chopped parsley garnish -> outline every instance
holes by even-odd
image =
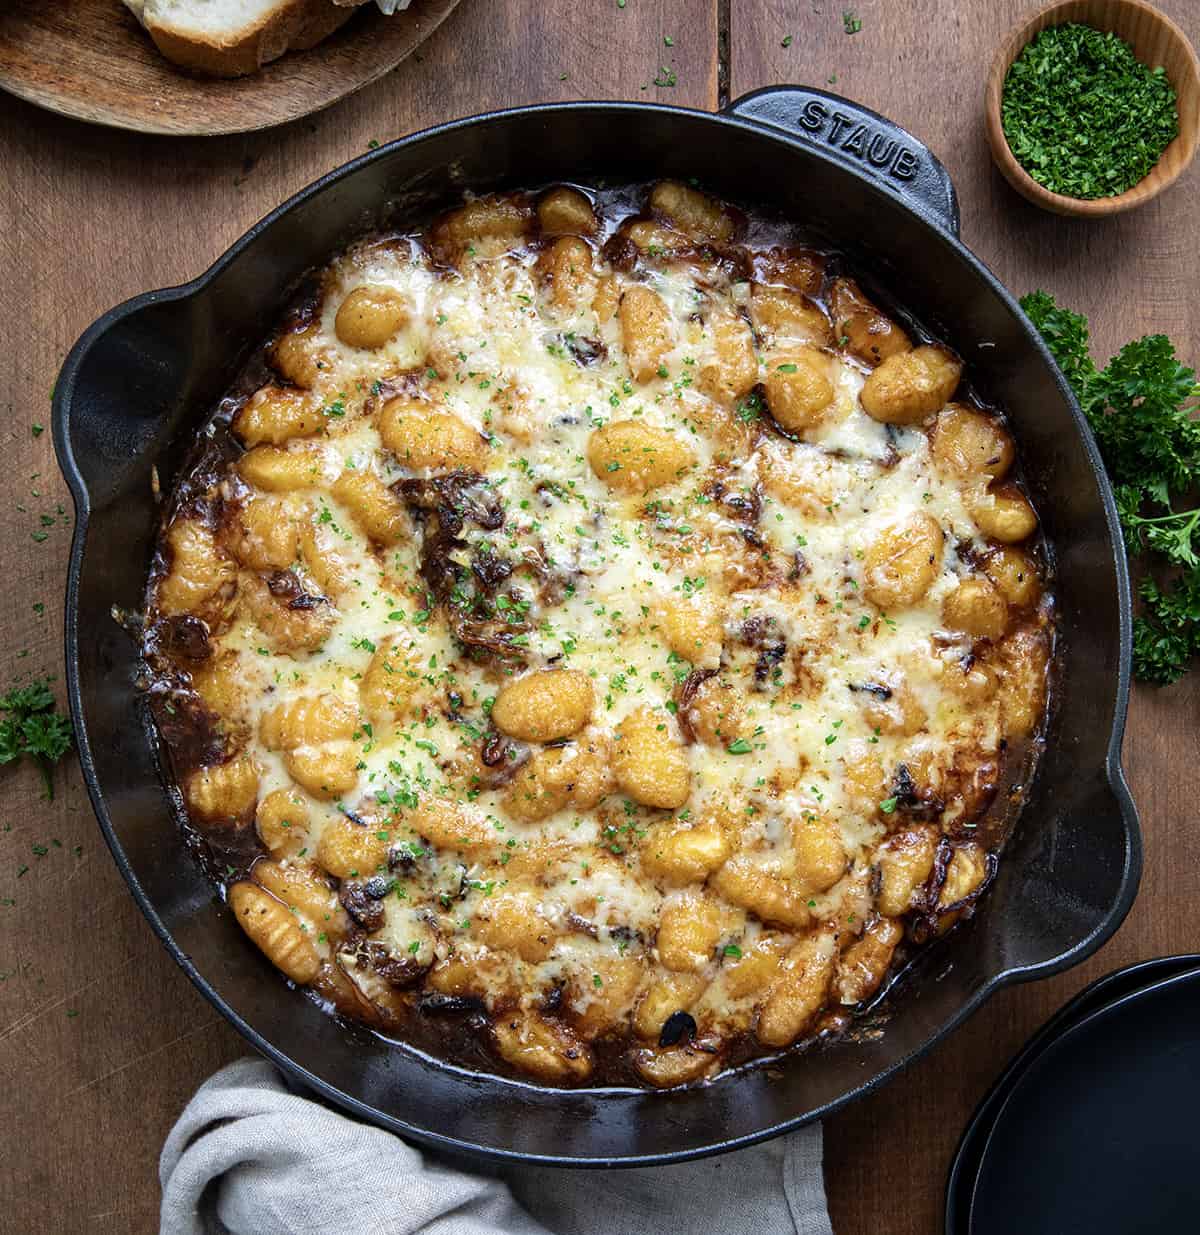
[[[737,418],[744,423],[750,423],[759,419],[763,409],[763,405],[761,397],[757,391],[753,391],[738,403],[736,409]]]
[[[47,798],[53,799],[52,775],[54,766],[71,747],[73,738],[70,720],[56,712],[54,698],[49,688],[49,678],[12,690],[0,697],[0,712],[7,713],[0,725],[0,764],[7,764],[27,755],[37,760],[45,785]]]
[[[1133,187],[1151,170],[1179,130],[1175,91],[1161,66],[1152,69],[1137,59],[1130,45],[1115,34],[1075,22],[1045,28],[1023,49],[1005,76],[1000,116],[1006,140],[1015,159],[1034,180],[1053,192],[1081,200],[1118,195]]]

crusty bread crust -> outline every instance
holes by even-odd
[[[147,31],[162,55],[180,66],[201,74],[230,78],[250,74],[290,50],[306,50],[330,35],[354,13],[355,7],[342,7],[327,0],[280,0],[279,4],[256,24],[230,33],[227,40],[220,41],[168,27],[152,17],[145,23]]]

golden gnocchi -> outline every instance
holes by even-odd
[[[713,315],[710,325],[713,354],[712,359],[700,369],[699,384],[702,391],[718,403],[727,403],[740,399],[751,391],[759,377],[759,362],[753,334],[748,322],[741,316],[730,312]]]
[[[665,431],[637,421],[627,420],[612,423],[596,430],[588,440],[587,457],[593,473],[609,487],[619,492],[637,494],[677,482],[694,463],[694,455],[687,445]]]
[[[257,804],[255,823],[257,834],[267,852],[274,857],[291,857],[307,847],[310,816],[305,796],[294,789],[279,788],[273,791]]]
[[[825,346],[831,342],[833,332],[825,311],[809,297],[791,288],[756,283],[752,286],[749,310],[751,321],[760,339],[768,345],[804,345]]]
[[[229,890],[229,904],[243,930],[277,968],[295,983],[306,984],[315,978],[320,966],[320,959],[312,943],[284,905],[253,883],[242,881],[233,884]]]
[[[481,436],[459,416],[454,413],[420,401],[394,398],[385,404],[379,415],[379,433],[385,447],[392,452],[402,466],[415,470],[450,470],[457,467],[472,467],[479,464],[484,445]]]
[[[829,297],[839,346],[847,349],[861,362],[873,368],[892,356],[911,350],[912,344],[908,335],[899,324],[885,314],[867,299],[853,280],[840,277],[834,281]]]
[[[547,289],[550,301],[557,308],[564,310],[584,307],[591,298],[595,283],[593,272],[591,250],[586,242],[576,236],[563,236],[554,242],[539,259],[536,269],[540,280]]]
[[[226,545],[231,554],[242,565],[258,571],[285,570],[295,562],[298,548],[298,531],[293,512],[278,497],[251,497],[235,511],[226,526]]]
[[[772,362],[764,384],[767,404],[773,419],[786,430],[798,435],[818,425],[834,401],[835,393],[832,377],[833,358],[810,347],[775,355],[779,363]]]
[[[251,396],[236,415],[233,424],[234,431],[246,445],[252,447],[262,443],[278,445],[291,439],[311,436],[323,428],[325,421],[320,406],[313,398],[302,391],[278,387],[264,387]]]
[[[522,677],[506,685],[497,696],[491,710],[491,722],[503,733],[526,741],[548,742],[572,736],[587,724],[593,707],[593,689],[587,676],[579,671],[550,669]]]
[[[163,614],[179,616],[194,615],[207,621],[211,627],[218,624],[236,589],[236,566],[217,544],[211,529],[193,518],[180,518],[173,522],[164,539],[168,564],[158,583],[156,602]]]
[[[530,823],[539,821],[567,808],[582,811],[591,810],[613,789],[613,777],[610,762],[610,744],[605,734],[581,735],[578,741],[536,751],[512,780],[502,803],[515,819]]]
[[[549,191],[538,201],[537,212],[538,221],[544,234],[549,235],[577,234],[586,235],[596,231],[597,221],[591,202],[582,192],[567,186],[560,186]]]
[[[371,350],[379,349],[389,342],[409,320],[409,312],[402,296],[393,289],[384,286],[360,285],[349,293],[338,308],[335,319],[335,333],[340,341],[350,347]]]
[[[324,451],[319,445],[302,441],[290,446],[258,445],[245,452],[237,462],[237,472],[248,485],[267,492],[289,492],[317,487],[322,484],[324,468]]]
[[[643,705],[626,716],[614,738],[613,770],[618,787],[636,802],[646,806],[669,809],[682,807],[690,795],[691,771],[685,747],[674,731],[675,727],[666,712],[657,712]]]
[[[257,801],[260,781],[259,767],[252,757],[242,754],[228,761],[198,768],[184,782],[184,795],[189,811],[200,818],[235,825],[254,810]]]
[[[864,596],[883,610],[893,610],[914,605],[928,593],[941,568],[944,548],[944,532],[936,520],[926,512],[919,512],[903,521],[884,525],[866,549],[864,556]]]
[[[629,369],[636,382],[647,383],[655,376],[660,374],[664,360],[674,344],[674,333],[670,311],[662,297],[651,288],[641,284],[635,284],[627,289],[620,298],[619,309],[622,345],[628,360]]]
[[[399,498],[372,472],[359,469],[344,471],[329,489],[331,496],[348,510],[352,521],[372,540],[384,546],[397,543],[406,533],[408,526],[405,509]]]
[[[144,653],[183,808],[222,869],[228,908],[248,938],[292,983],[386,1036],[429,1044],[429,1012],[464,1018],[496,1070],[553,1085],[703,1085],[732,1060],[775,1052],[852,1022],[887,988],[901,954],[968,918],[991,882],[1007,804],[998,786],[1028,780],[1045,714],[1053,648],[1051,577],[1006,417],[974,399],[959,357],[789,224],[757,218],[681,180],[634,189],[556,185],[465,200],[418,234],[370,239],[337,256],[217,411],[165,514],[147,590]]]
[[[943,408],[958,386],[962,368],[960,362],[944,348],[921,346],[910,351],[897,353],[887,358],[867,377],[860,394],[860,401],[864,411],[875,420],[891,424],[908,425],[918,423]]]
[[[672,225],[696,241],[721,243],[730,240],[734,231],[734,222],[728,209],[721,203],[698,190],[676,181],[665,180],[658,183],[651,192],[649,202],[651,209],[665,217]]]

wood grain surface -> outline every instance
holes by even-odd
[[[1090,315],[1100,355],[1145,330],[1169,332],[1185,357],[1200,360],[1200,321],[1193,308],[1200,277],[1200,205],[1194,171],[1144,209],[1100,222],[1066,220],[1041,213],[1018,197],[991,167],[982,128],[983,79],[998,41],[1028,6],[1023,1],[857,0],[861,32],[845,34],[842,3],[811,0],[601,0],[582,6],[532,5],[519,0],[467,0],[402,68],[327,111],[269,133],[184,141],[97,130],[6,98],[0,104],[0,357],[0,440],[8,463],[1,505],[0,690],[29,676],[61,672],[62,593],[71,525],[47,430],[49,392],[65,351],[96,314],[133,293],[192,277],[263,213],[314,177],[379,141],[452,117],[513,103],[595,97],[654,99],[712,110],[719,95],[719,35],[728,31],[728,86],[733,95],[769,83],[795,81],[840,91],[892,117],[922,137],[949,166],[960,192],[964,239],[1018,292],[1041,285]],[[0,769],[0,1232],[24,1235],[148,1232],[157,1229],[157,1156],[167,1129],[201,1080],[245,1049],[169,960],[135,907],[107,854],[75,768],[66,762],[56,777],[56,800],[46,803],[32,768]],[[1003,993],[908,1075],[828,1122],[827,1183],[837,1235],[931,1235],[940,1228],[944,1178],[960,1129],[1007,1059],[1040,1022],[1092,977],[1135,959],[1200,948],[1189,907],[1200,894],[1200,832],[1192,818],[1200,787],[1195,747],[1200,688],[1187,682],[1166,691],[1135,691],[1125,755],[1146,833],[1146,869],[1139,901],[1119,935],[1091,962],[1055,979]],[[1200,32],[1192,0],[1162,0],[1193,40]],[[673,89],[651,85],[663,64],[677,74]]]
[[[315,48],[284,55],[253,74],[233,80],[216,80],[183,72],[159,54],[150,38],[121,0],[75,0],[69,5],[47,4],[37,0],[14,0],[0,14],[0,88],[45,108],[78,119],[146,133],[174,135],[217,135],[257,130],[299,118],[323,108],[380,78],[413,52],[450,13],[460,0],[415,0],[411,7],[387,20],[371,2]]]

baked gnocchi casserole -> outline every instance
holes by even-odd
[[[168,504],[148,587],[144,646],[151,700],[188,821],[240,927],[285,976],[343,1016],[477,1067],[558,1085],[694,1083],[749,1059],[848,1030],[916,947],[969,916],[994,874],[1006,824],[1033,768],[1046,704],[1054,625],[1037,517],[1015,474],[1015,447],[1001,413],[970,394],[959,356],[863,289],[839,257],[805,247],[796,228],[743,213],[680,182],[592,192],[570,187],[473,199],[416,234],[378,235],[347,250],[319,275],[208,425]]]

